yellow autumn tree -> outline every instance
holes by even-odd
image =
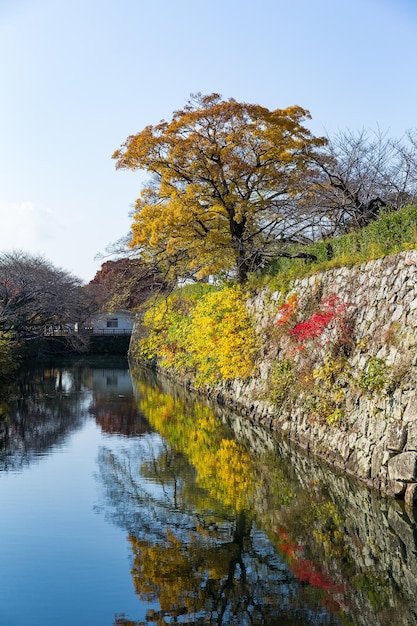
[[[227,285],[219,290],[209,285],[203,285],[199,283],[178,289],[165,297],[155,299],[144,315],[143,327],[146,332],[137,346],[137,353],[142,358],[157,358],[162,367],[174,368],[181,373],[193,372],[195,376],[194,385],[201,386],[235,378],[247,378],[253,374],[259,345],[252,317],[247,308],[242,288],[238,285]]]
[[[258,105],[237,102],[233,99],[223,100],[219,94],[192,95],[184,109],[174,112],[171,121],[148,126],[135,135],[130,136],[113,156],[117,168],[146,171],[152,176],[135,203],[132,227],[131,246],[140,251],[143,259],[156,262],[173,277],[182,276],[202,278],[221,271],[234,272],[241,283],[246,281],[248,273],[260,266],[272,252],[276,256],[280,242],[297,239],[312,224],[295,199],[301,192],[318,151],[327,141],[323,138],[316,138],[302,123],[311,116],[308,111],[298,106],[272,110]]]

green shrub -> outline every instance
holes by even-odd
[[[8,335],[0,331],[0,384],[8,381],[11,377],[18,365],[16,354],[16,344],[10,339]]]
[[[388,368],[384,360],[376,357],[371,357],[368,362],[366,367],[359,376],[359,387],[366,392],[370,394],[382,391],[388,381],[389,375]]]
[[[276,362],[272,369],[272,372],[270,376],[270,397],[272,402],[278,408],[282,407],[286,400],[290,399],[295,386],[294,381],[294,367],[293,362],[287,359],[283,359]]]

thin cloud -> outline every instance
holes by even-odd
[[[0,249],[21,249],[27,251],[42,251],[42,248],[53,240],[62,228],[57,217],[51,209],[37,206],[32,201],[14,202],[8,202],[0,201],[1,228],[0,233]]]

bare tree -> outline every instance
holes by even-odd
[[[400,140],[391,140],[396,153],[395,168],[393,172],[392,180],[393,188],[392,197],[388,199],[388,204],[396,209],[407,204],[414,203],[417,199],[417,129],[409,129]]]
[[[83,319],[90,304],[87,296],[83,291],[80,279],[61,269],[56,268],[48,261],[40,256],[32,256],[21,251],[13,251],[0,254],[0,330],[12,332],[18,337],[26,335],[42,335],[46,325],[57,325],[72,324]]]
[[[341,132],[329,141],[316,161],[318,168],[318,177],[311,185],[304,199],[311,208],[312,215],[318,215],[319,235],[331,235],[362,227],[378,217],[382,207],[395,210],[417,199],[417,134],[410,131],[400,139],[391,139],[379,130],[375,132],[362,130],[357,132],[349,131]]]

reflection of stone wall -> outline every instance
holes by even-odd
[[[249,478],[257,484],[251,509],[255,512],[256,523],[274,542],[276,526],[285,529],[293,545],[300,547],[300,559],[323,568],[325,579],[329,582],[328,595],[339,603],[336,609],[351,617],[352,623],[361,626],[409,626],[417,623],[417,510],[409,508],[391,498],[383,498],[374,490],[369,489],[358,480],[341,472],[331,471],[329,467],[276,434],[225,407],[217,407],[216,412],[227,427],[231,429],[238,440],[247,444],[253,463],[249,471],[256,472]],[[160,375],[158,383],[165,393],[183,399],[187,399],[187,391]]]
[[[226,411],[221,411],[222,420],[233,430],[237,438],[248,442],[259,467],[265,466],[258,480],[259,488],[255,493],[254,507],[258,519],[264,522],[266,531],[271,532],[271,525],[283,525],[295,545],[303,546],[304,552],[313,562],[323,564],[335,587],[341,588],[339,600],[346,614],[352,616],[355,624],[366,626],[407,626],[417,623],[417,512],[390,498],[383,499],[374,491],[368,489],[357,480],[342,473],[331,472],[328,467],[291,445],[266,434],[264,428],[252,427],[245,418],[234,416]],[[274,491],[265,457],[282,470],[282,490],[292,495],[285,505],[273,505],[271,495]],[[316,515],[321,503],[323,512],[331,511],[337,522],[338,539],[325,544],[333,529],[328,525],[329,535],[320,541],[313,533],[321,526]]]
[[[348,582],[349,586],[346,595],[350,610],[358,622],[363,624],[408,625],[417,623],[417,552],[416,521],[413,509],[405,509],[402,504],[392,499],[382,500],[375,493],[364,488],[354,480],[335,474],[330,474],[318,464],[312,464],[310,459],[288,448],[286,452],[291,455],[291,461],[300,480],[305,483],[307,476],[313,475],[315,480],[326,487],[330,500],[335,503],[343,521],[344,539],[348,554],[343,560],[352,563],[349,574]],[[384,596],[382,607],[372,606],[372,610],[367,609],[367,596],[374,606],[378,601],[378,593]],[[336,573],[339,566],[338,560],[334,557],[333,562]]]
[[[342,411],[344,416],[331,426],[319,419],[312,420],[310,411],[306,409],[306,395],[301,394],[291,405],[278,410],[266,401],[272,362],[284,358],[289,336],[273,339],[270,331],[276,321],[280,298],[280,293],[262,292],[248,305],[255,316],[260,336],[264,339],[263,356],[259,364],[259,376],[248,381],[235,380],[206,391],[210,395],[238,411],[255,419],[267,429],[277,431],[306,450],[383,492],[405,500],[409,504],[417,503],[417,252],[413,250],[351,268],[339,268],[296,282],[291,292],[297,294],[300,310],[335,295],[348,306],[351,343],[347,364],[357,381],[366,373],[371,359],[383,366],[386,381],[382,390],[364,389],[352,379],[344,391]],[[332,358],[324,346],[320,354],[321,364],[326,357]],[[138,326],[131,344],[131,355],[140,330]],[[316,367],[319,363],[312,354],[310,368]]]

